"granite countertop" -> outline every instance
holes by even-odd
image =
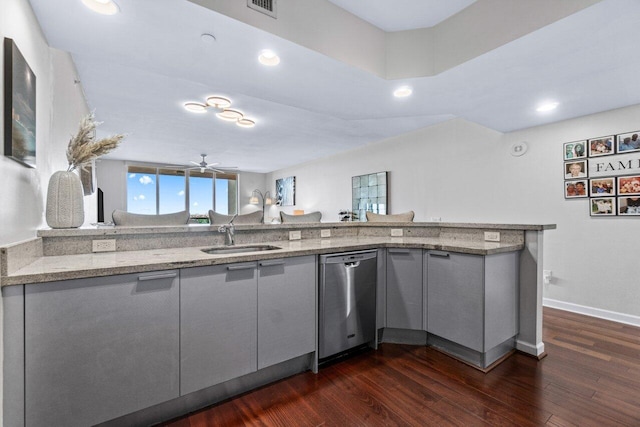
[[[263,242],[259,244],[277,246],[281,248],[277,250],[236,254],[212,255],[202,252],[203,247],[194,247],[112,252],[57,256],[44,256],[10,274],[0,277],[1,286],[50,282],[54,281],[173,269],[262,260],[307,255],[312,255],[389,247],[431,249],[481,255],[485,255],[522,250],[524,246],[522,243],[467,241],[438,238],[414,237],[346,237],[344,238],[308,239],[288,241]]]

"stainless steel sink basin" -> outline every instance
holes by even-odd
[[[203,252],[214,255],[245,253],[250,252],[256,252],[276,250],[281,249],[280,247],[268,245],[253,245],[249,246],[233,246],[215,247],[204,249],[202,249]]]

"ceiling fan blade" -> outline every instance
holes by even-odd
[[[197,166],[200,166],[200,163],[199,162],[191,161],[189,162]]]

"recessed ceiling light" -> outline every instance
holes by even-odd
[[[219,118],[224,120],[231,121],[241,120],[243,118],[243,114],[239,111],[230,109],[226,109],[221,112],[216,114]]]
[[[248,128],[256,126],[254,121],[249,119],[244,118],[242,119],[237,120],[236,124],[239,126]]]
[[[82,0],[83,4],[90,9],[98,13],[106,15],[113,15],[119,12],[119,8],[116,3],[112,0]]]
[[[272,51],[267,49],[268,50],[263,50],[260,54],[258,59],[261,64],[268,66],[274,66],[279,64],[280,63],[280,59],[275,52]]]
[[[540,105],[536,108],[537,113],[538,112],[546,112],[551,111],[557,108],[559,104],[558,102],[548,102]]]
[[[201,36],[201,40],[203,43],[210,44],[214,43],[216,40],[215,36],[213,34],[207,33],[203,33]]]
[[[394,96],[399,98],[406,97],[410,96],[412,93],[412,88],[408,86],[402,86],[394,91]]]
[[[189,102],[184,104],[184,108],[187,110],[191,112],[202,113],[206,112],[207,105],[199,103],[191,102]]]
[[[220,109],[222,109],[227,108],[231,106],[231,102],[229,99],[219,96],[211,96],[206,99],[206,101],[207,105]]]

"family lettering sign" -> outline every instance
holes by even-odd
[[[633,152],[635,153],[611,155],[593,158],[588,158],[588,175],[590,178],[605,177],[613,177],[622,176],[640,173],[640,152]]]

